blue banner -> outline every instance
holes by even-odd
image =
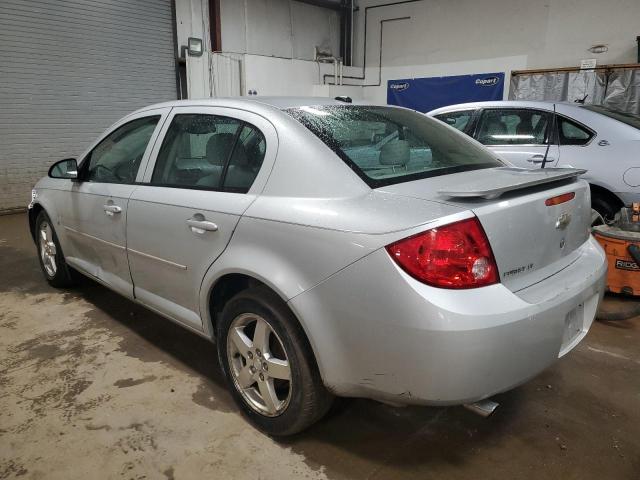
[[[479,101],[502,100],[504,88],[504,72],[482,74],[406,79],[388,80],[387,103],[391,105],[397,105],[413,109],[424,113],[440,107],[462,103]]]

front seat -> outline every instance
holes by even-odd
[[[493,137],[496,135],[506,135],[508,132],[507,126],[502,120],[499,113],[492,112],[487,114],[487,118],[480,139],[481,143],[490,145],[495,144],[504,143],[505,139]]]

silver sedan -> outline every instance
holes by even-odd
[[[335,395],[365,397],[395,404],[446,405],[475,403],[527,381],[575,347],[587,333],[603,293],[606,264],[602,250],[589,234],[590,200],[588,183],[577,178],[583,170],[563,169],[526,170],[504,165],[495,155],[450,126],[407,109],[316,98],[195,99],[150,106],[118,121],[77,158],[58,161],[34,188],[28,217],[46,280],[55,287],[70,287],[79,272],[216,343],[219,359],[236,402],[252,423],[271,435],[287,435],[303,430],[323,416]]]

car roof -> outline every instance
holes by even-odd
[[[254,96],[250,97],[227,97],[178,100],[150,105],[131,113],[133,114],[153,109],[161,108],[199,106],[246,108],[252,109],[264,105],[276,108],[280,110],[305,106],[334,105],[348,105],[351,103],[328,97],[318,97],[308,96],[292,97],[284,96]],[[369,104],[369,103],[355,100],[350,104]]]
[[[494,101],[476,102],[464,103],[442,107],[431,111],[426,114],[430,115],[457,110],[472,109],[492,107],[509,107],[538,108],[552,110],[554,105],[559,105],[560,104],[566,109],[574,108],[579,109],[583,105],[572,102],[535,101],[515,100],[507,100],[505,101]]]

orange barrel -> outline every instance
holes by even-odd
[[[640,232],[625,230],[615,226],[600,225],[593,228],[593,234],[605,251],[608,263],[607,289],[612,292],[634,295],[640,295]]]

